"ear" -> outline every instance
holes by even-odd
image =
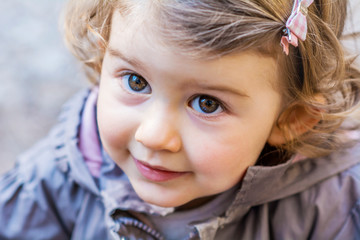
[[[322,111],[314,107],[307,106],[301,105],[295,105],[290,107],[282,113],[277,123],[273,127],[267,142],[273,146],[278,146],[282,145],[299,137],[315,127],[321,119]],[[321,96],[315,96],[315,101],[318,103],[324,103],[325,99]]]

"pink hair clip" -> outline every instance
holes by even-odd
[[[298,39],[305,41],[307,33],[307,19],[306,19],[308,11],[307,8],[312,4],[314,0],[294,0],[294,4],[293,7],[292,12],[286,23],[286,27],[284,30],[284,35],[281,39],[281,45],[283,48],[283,50],[288,56],[289,52],[289,44],[290,44],[296,47],[298,46]]]

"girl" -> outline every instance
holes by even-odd
[[[358,105],[359,73],[345,56],[339,41],[346,16],[346,0],[297,0],[291,1],[239,0],[217,1],[208,0],[164,1],[150,1],[73,0],[69,2],[65,19],[66,35],[70,48],[88,68],[89,79],[95,84],[93,90],[80,93],[65,105],[58,124],[47,137],[20,158],[16,167],[0,179],[0,235],[2,239],[293,239],[360,239],[360,158],[358,126],[351,113]]]

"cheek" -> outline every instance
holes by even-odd
[[[267,137],[266,131],[257,131],[253,128],[232,128],[221,131],[209,133],[209,132],[198,134],[196,138],[189,138],[188,141],[187,146],[189,150],[188,153],[192,166],[200,174],[198,175],[208,179],[211,178],[217,181],[228,181],[233,184],[240,180],[247,168],[255,164],[262,149],[265,144]]]
[[[192,166],[201,177],[208,180],[211,178],[216,179],[219,183],[227,178],[230,181],[238,181],[249,165],[253,165],[256,160],[256,154],[251,154],[252,152],[247,143],[236,138],[222,139],[218,139],[207,136],[202,138],[200,137],[191,139],[192,143],[192,150],[188,151],[189,156]]]
[[[134,127],[134,123],[133,119],[136,119],[131,115],[132,113],[125,107],[120,105],[116,100],[111,98],[111,96],[104,96],[100,93],[97,106],[97,116],[99,132],[101,140],[103,144],[107,150],[114,151],[114,149],[117,149],[126,147],[132,135]]]

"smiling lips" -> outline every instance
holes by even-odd
[[[135,163],[140,173],[146,178],[151,181],[158,182],[162,182],[171,180],[182,176],[188,173],[189,172],[176,172],[167,170],[164,168],[155,166],[151,166],[145,163],[134,158]]]

